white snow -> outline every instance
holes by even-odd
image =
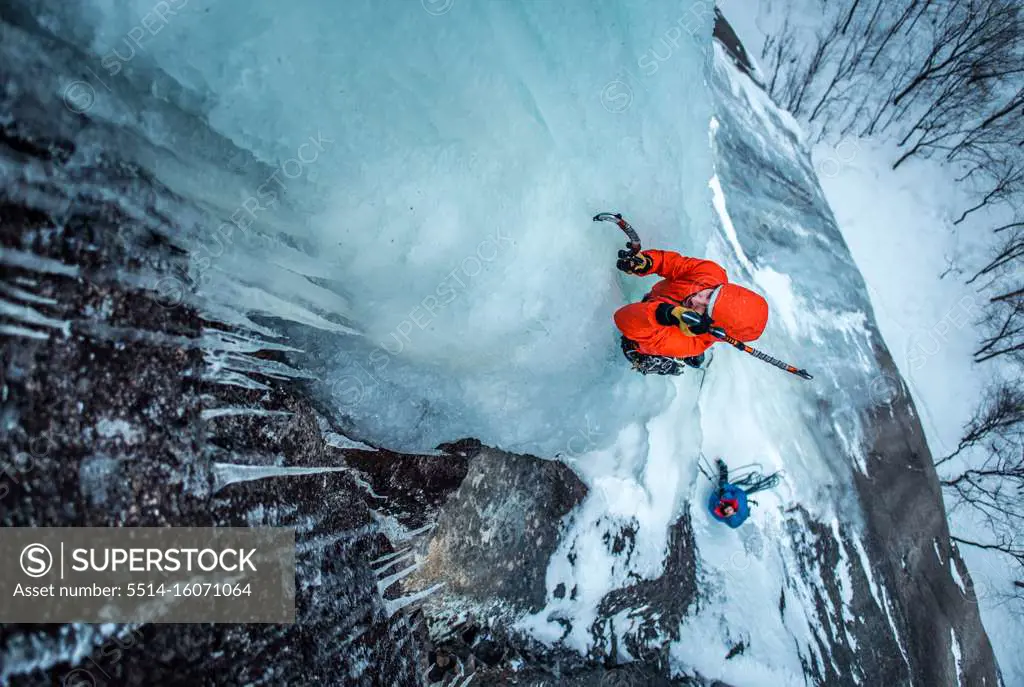
[[[970,598],[969,596],[964,582],[955,563],[950,558],[949,564],[951,576],[965,598]]]
[[[976,337],[965,328],[971,319],[952,316],[980,311],[980,298],[955,275],[940,279],[949,257],[964,261],[966,248],[947,227],[950,215],[962,200],[952,185],[947,193],[935,194],[935,188],[947,188],[948,178],[934,165],[912,161],[895,172],[887,168],[894,150],[867,141],[857,142],[858,151],[835,176],[822,175],[821,181],[841,229],[865,279],[879,327],[898,366],[913,395],[934,455],[939,458],[956,447],[963,422],[975,407],[985,371],[972,369],[969,363]],[[831,146],[820,146],[814,150],[817,158],[830,154]],[[950,378],[957,379],[957,394],[948,393]]]
[[[787,275],[777,272],[770,267],[765,267],[752,271],[755,283],[766,296],[769,301],[771,313],[776,322],[780,320],[790,336],[796,337],[801,334],[797,313],[806,305],[800,303],[793,291],[791,278]]]
[[[869,557],[862,542],[858,539],[854,539],[853,544],[859,558],[861,567],[867,578],[869,587],[872,597],[879,608],[882,608],[882,601],[879,595],[879,587],[875,580],[871,566]]]
[[[702,386],[698,374],[671,380],[664,410],[656,417],[622,429],[610,448],[596,447],[569,460],[590,488],[588,498],[568,519],[567,532],[547,571],[547,607],[520,623],[539,640],[554,644],[566,631],[558,619],[572,619],[572,628],[563,642],[583,652],[591,648],[589,629],[603,594],[628,583],[627,573],[650,579],[662,573],[668,529],[687,501],[697,545],[701,600],[684,620],[679,640],[671,645],[672,664],[679,672],[708,674],[729,683],[747,685],[803,685],[805,681],[801,659],[824,663],[833,659],[819,652],[819,639],[825,641],[825,624],[841,635],[853,614],[849,607],[853,588],[845,548],[840,580],[842,604],[820,617],[816,614],[812,587],[799,578],[781,504],[799,503],[825,522],[851,521],[851,512],[844,500],[826,496],[846,489],[849,463],[829,464],[808,426],[784,420],[801,415],[805,397],[777,370],[722,349],[709,372],[715,383]],[[717,174],[709,181],[721,235],[709,237],[705,254],[728,267],[732,279],[762,288],[779,322],[765,337],[765,349],[799,351],[792,339],[837,338],[851,351],[860,351],[866,339],[852,331],[864,313],[841,313],[822,318],[799,299],[788,276],[776,268],[757,264],[747,253],[729,215],[727,199]],[[710,520],[703,511],[709,487],[697,470],[697,456],[702,452],[709,457],[725,456],[734,465],[754,461],[767,472],[785,467],[787,479],[777,491],[759,494],[751,520],[736,532]],[[605,540],[628,526],[635,531],[636,548],[625,562],[625,554],[614,555]],[[741,640],[748,646],[743,653],[726,661],[725,656]],[[775,605],[783,588],[790,600],[782,614]],[[887,597],[878,596],[878,603],[892,619]],[[818,570],[818,585],[836,572]],[[561,599],[552,594],[560,584],[568,591]],[[737,399],[757,398],[757,403],[737,403]],[[773,125],[782,137],[791,133]]]
[[[713,205],[719,217],[720,224],[730,245],[735,253],[735,257],[750,274],[754,273],[755,268],[743,251],[735,228],[727,210],[725,198],[717,175],[713,175],[709,183],[713,196]]]
[[[957,639],[954,628],[950,627],[951,648],[954,659],[954,666],[957,683],[957,685],[962,685],[962,672],[961,668],[962,660],[962,655],[961,648]]]
[[[554,641],[565,631],[554,619],[560,617],[573,617],[573,628],[564,642],[584,653],[591,645],[590,626],[596,618],[597,606],[607,591],[628,585],[630,573],[649,579],[659,576],[663,570],[669,528],[678,517],[687,486],[697,480],[695,448],[689,440],[701,434],[695,404],[699,377],[692,376],[673,381],[678,384],[664,413],[653,419],[624,428],[615,443],[609,449],[597,449],[582,456],[574,465],[590,489],[587,499],[571,516],[568,531],[552,559],[547,572],[548,605],[544,610],[524,620],[521,625],[543,641]],[[629,554],[613,554],[606,539],[612,539],[627,527],[634,531],[635,549]],[[553,591],[560,583],[567,590],[575,590],[575,599],[567,592],[562,599],[554,598]]]
[[[135,444],[143,438],[143,431],[128,422],[120,418],[112,419],[105,418],[98,421],[96,425],[96,430],[99,435],[108,439],[119,438],[123,440],[128,444]]]
[[[956,231],[950,224],[970,203],[950,172],[939,165],[912,159],[894,172],[889,166],[900,155],[892,145],[849,137],[814,147],[814,166],[848,245],[867,284],[878,326],[910,391],[935,458],[948,454],[957,444],[962,427],[976,405],[983,384],[992,371],[970,365],[970,354],[976,339],[966,326],[981,311],[982,297],[963,284],[988,239],[984,232],[985,218],[981,212]],[[983,621],[1007,684],[1024,684],[1024,657],[1018,649],[1024,644],[1024,615],[994,598],[985,598],[984,590],[1009,584],[1005,562],[991,554],[966,547],[960,551],[974,576]],[[759,55],[766,37],[786,15],[803,30],[814,31],[822,19],[821,7],[803,0],[765,0],[754,9],[739,0],[719,0],[719,5],[752,57]],[[985,531],[962,512],[951,514],[951,529],[973,539]],[[964,589],[955,566],[950,560],[951,576]],[[803,3],[807,11],[793,11],[794,2]],[[940,278],[952,266],[953,271]]]

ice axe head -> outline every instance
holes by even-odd
[[[702,320],[701,315],[691,310],[685,310],[680,316],[683,322],[689,326],[699,325]]]
[[[703,316],[695,311],[691,310],[684,310],[680,316],[682,323],[691,328],[703,324],[705,321]],[[706,331],[716,338],[725,340],[727,335],[724,329],[718,326],[710,326]]]

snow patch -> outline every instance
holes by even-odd
[[[122,419],[100,419],[96,425],[96,431],[102,437],[106,439],[120,438],[126,443],[130,445],[138,443],[144,436],[142,430],[136,428],[126,421]]]
[[[950,630],[951,648],[954,659],[954,666],[957,683],[958,686],[962,684],[962,657],[961,648],[956,636],[955,630],[952,626]]]
[[[779,273],[769,267],[764,267],[753,271],[753,277],[755,282],[765,293],[770,303],[772,315],[780,319],[788,334],[794,338],[800,335],[801,331],[798,322],[798,313],[806,309],[801,307],[798,296],[794,292],[792,285],[792,280],[788,275]]]
[[[968,595],[966,586],[952,557],[951,557],[949,561],[950,574],[953,580],[959,589],[964,598],[970,598]]]
[[[736,258],[751,275],[755,272],[755,267],[746,255],[740,243],[737,233],[727,209],[726,202],[719,177],[716,173],[710,178],[709,185],[712,192],[712,202],[720,221],[720,225],[728,241],[734,252]]]

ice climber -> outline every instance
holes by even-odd
[[[768,304],[762,296],[751,290],[729,282],[725,269],[711,261],[687,257],[671,251],[647,250],[633,254],[622,251],[616,267],[621,271],[638,276],[656,274],[663,277],[640,302],[624,306],[614,313],[615,322],[622,334],[622,351],[635,369],[644,374],[679,375],[687,366],[698,368],[703,364],[706,350],[719,339],[709,333],[712,325],[722,328],[731,336],[743,342],[755,341],[764,331],[768,318]],[[700,316],[700,324],[688,325],[682,320],[685,311],[693,311]]]
[[[747,493],[739,486],[728,482],[728,468],[724,462],[719,458],[716,462],[718,469],[718,483],[708,498],[708,510],[715,519],[726,524],[732,528],[738,528],[749,517],[749,508],[747,500]]]

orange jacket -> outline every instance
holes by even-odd
[[[727,283],[729,278],[723,268],[711,261],[687,257],[671,251],[649,250],[642,252],[653,260],[653,266],[648,274],[657,274],[665,278],[656,284],[641,302],[627,305],[616,311],[614,318],[616,325],[625,336],[638,344],[638,351],[643,354],[676,357],[698,356],[718,340],[710,334],[691,336],[683,333],[678,327],[662,325],[655,320],[655,311],[660,303],[670,303],[676,305],[689,296],[700,291]]]

